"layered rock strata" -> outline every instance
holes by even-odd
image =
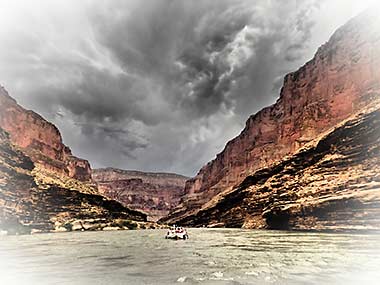
[[[262,110],[249,118],[244,129],[239,136],[227,143],[226,147],[216,158],[201,169],[197,176],[186,182],[186,195],[179,206],[172,212],[166,220],[174,221],[183,219],[187,215],[195,214],[204,204],[220,193],[231,190],[234,185],[238,185],[248,176],[281,160],[287,156],[291,156],[300,148],[314,139],[320,134],[367,106],[377,95],[380,89],[380,19],[375,10],[364,13],[353,19],[335,32],[328,42],[319,48],[314,58],[297,71],[286,75],[280,97],[275,104]]]
[[[92,175],[93,179],[97,184],[100,193],[105,196],[119,201],[124,205],[136,210],[142,211],[148,214],[150,220],[155,221],[167,215],[174,207],[178,205],[180,200],[184,193],[184,189],[185,183],[188,178],[180,175],[169,173],[151,173],[136,171],[130,171],[111,168],[95,169]]]
[[[261,228],[295,230],[319,230],[344,231],[357,230],[380,231],[380,101],[372,108],[368,108],[357,115],[349,119],[340,126],[324,134],[292,156],[267,168],[263,168],[250,175],[235,189],[216,196],[196,214],[187,216],[178,222],[183,225],[190,226]]]
[[[112,170],[97,171],[94,177],[98,179],[101,193],[99,193],[98,185],[92,178],[92,170],[88,161],[73,156],[69,148],[63,144],[61,135],[58,129],[35,112],[24,109],[10,96],[4,88],[0,86],[0,128],[9,135],[9,143],[16,147],[33,162],[33,168],[29,171],[38,189],[66,189],[68,191],[78,191],[68,193],[69,198],[76,194],[80,195],[84,194],[103,195],[109,199],[117,199],[126,206],[149,213],[149,218],[154,221],[167,214],[178,202],[183,193],[185,181],[189,178],[178,175],[161,173],[148,173]],[[58,196],[65,193],[60,190]],[[51,201],[45,201],[49,204],[55,204]]]
[[[131,226],[132,221],[146,221],[146,215],[140,212],[126,208],[117,201],[108,199],[100,195],[81,192],[77,190],[67,189],[54,184],[48,184],[38,185],[33,175],[34,163],[23,151],[11,143],[8,133],[0,127],[0,228],[6,230],[10,233],[25,233],[33,231],[97,230],[112,226],[121,228]]]
[[[78,158],[72,155],[71,151],[67,146],[63,144],[61,135],[58,129],[52,124],[33,111],[26,110],[18,104],[14,99],[10,97],[6,90],[0,86],[0,127],[9,133],[11,142],[22,149],[32,159],[34,163],[47,172],[61,176],[75,179],[84,182],[90,182],[91,178],[91,167],[87,160]]]

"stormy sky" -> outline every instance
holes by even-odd
[[[94,168],[108,166],[149,171],[169,171],[191,176],[223,149],[224,145],[241,131],[248,117],[277,99],[284,75],[296,69],[312,57],[318,46],[326,42],[334,30],[368,6],[371,0],[277,0],[122,0],[94,1],[62,0],[30,1],[0,0],[0,82],[20,104],[39,113],[59,127],[65,142],[77,156],[88,159]]]

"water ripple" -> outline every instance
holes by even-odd
[[[218,229],[189,229],[190,240],[177,242],[164,239],[165,231],[160,230],[148,231],[92,232],[10,237],[2,237],[0,244],[0,268],[4,284],[130,284],[304,284],[342,284],[375,283],[380,277],[380,236],[372,235],[300,233],[269,231],[257,231]]]

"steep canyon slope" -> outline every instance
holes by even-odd
[[[380,20],[376,11],[366,11],[350,21],[335,32],[328,42],[319,48],[313,59],[298,70],[285,76],[284,83],[280,96],[275,104],[262,110],[249,118],[244,129],[239,136],[227,143],[226,147],[216,158],[201,169],[196,177],[186,182],[186,194],[181,203],[169,216],[161,221],[172,222],[182,221],[189,225],[192,218],[198,220],[198,212],[201,208],[205,209],[224,193],[236,193],[236,186],[245,181],[246,177],[250,177],[277,165],[292,156],[301,148],[346,119],[375,103],[380,93]],[[218,219],[210,219],[204,223],[218,222]],[[269,196],[274,195],[269,188]],[[238,222],[239,227],[244,223]],[[198,225],[203,223],[193,222]]]
[[[158,174],[108,169],[93,171],[88,161],[72,155],[71,150],[63,143],[61,135],[56,126],[46,120],[36,113],[25,109],[14,100],[3,87],[0,87],[0,127],[9,134],[9,141],[16,146],[33,161],[34,166],[32,170],[32,174],[37,184],[41,186],[46,185],[56,185],[66,189],[76,190],[83,193],[104,195],[110,199],[116,199],[126,207],[146,212],[151,220],[156,220],[168,214],[171,209],[178,204],[179,200],[183,194],[185,181],[189,178],[174,174],[156,173]]]
[[[33,111],[27,110],[20,106],[8,93],[5,88],[0,86],[0,127],[9,134],[10,141],[30,157],[36,166],[34,172],[40,176],[41,183],[54,181],[56,183],[60,183],[65,187],[67,183],[72,187],[80,188],[80,190],[95,193],[96,191],[92,184],[91,177],[91,167],[87,160],[78,158],[72,155],[70,148],[63,144],[61,135],[56,126],[49,122]]]
[[[131,220],[136,221],[146,221],[146,215],[140,212],[128,209],[116,201],[108,199],[98,194],[87,193],[74,189],[68,189],[56,184],[38,184],[33,173],[35,166],[31,158],[26,155],[22,150],[11,143],[9,134],[0,127],[0,229],[6,230],[10,233],[28,233],[33,230],[38,231],[96,230],[111,226],[121,228]]]
[[[380,99],[374,105],[351,117],[335,128],[323,134],[300,150],[294,155],[270,167],[261,169],[249,176],[234,190],[217,195],[197,213],[183,218],[179,223],[190,226],[216,226],[254,228],[263,228],[297,230],[373,230],[380,231],[380,153]]]

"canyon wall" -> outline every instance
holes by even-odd
[[[0,229],[6,230],[11,234],[29,233],[34,230],[43,232],[54,231],[87,230],[97,230],[109,228],[129,228],[132,220],[142,222],[146,221],[146,214],[125,207],[117,201],[106,198],[98,194],[85,193],[74,189],[67,189],[55,184],[46,184],[40,185],[36,182],[33,174],[34,166],[32,159],[25,154],[23,150],[13,145],[7,132],[0,127]]]
[[[33,161],[43,169],[49,172],[72,178],[80,181],[87,182],[91,181],[91,170],[90,165],[87,160],[81,159],[73,156],[70,149],[63,144],[61,135],[58,129],[52,124],[33,111],[26,110],[18,104],[14,99],[10,97],[6,90],[0,86],[0,127],[9,133],[11,142],[24,150],[30,156]]]
[[[107,197],[114,199],[131,208],[137,210],[147,213],[150,220],[155,221],[167,215],[174,207],[178,205],[180,200],[184,193],[184,189],[185,183],[188,178],[180,175],[168,173],[149,173],[137,171],[130,171],[111,168],[95,169],[92,174],[93,180],[98,184],[99,193]]]
[[[120,201],[124,206],[149,213],[149,220],[156,220],[168,214],[171,209],[178,204],[180,199],[183,195],[185,182],[188,178],[176,174],[158,173],[146,173],[134,171],[124,171],[109,168],[93,172],[88,161],[73,156],[70,149],[63,144],[61,135],[56,126],[49,122],[33,111],[27,110],[20,106],[7,92],[4,88],[0,86],[0,127],[9,134],[10,142],[20,148],[24,154],[31,158],[34,164],[32,172],[35,181],[40,187],[54,185],[67,189],[76,190],[82,193],[93,194],[102,194],[106,197]]]
[[[172,212],[166,220],[171,221],[181,220],[187,215],[192,215],[215,196],[224,191],[229,191],[250,175],[261,169],[266,168],[292,155],[300,148],[314,139],[319,135],[368,105],[378,94],[380,87],[380,21],[376,11],[367,11],[350,21],[335,32],[328,42],[319,48],[313,59],[298,70],[285,76],[283,87],[279,98],[275,104],[262,110],[249,118],[244,129],[239,136],[227,143],[226,147],[216,158],[201,169],[197,176],[186,182],[186,195],[179,206]]]
[[[363,230],[380,232],[380,99],[373,102],[372,107],[367,107],[327,133],[321,135],[294,155],[270,167],[261,169],[246,178],[240,185],[230,192],[217,195],[211,201],[195,214],[184,217],[179,223],[183,225],[192,226],[260,228],[296,230],[350,231]]]

